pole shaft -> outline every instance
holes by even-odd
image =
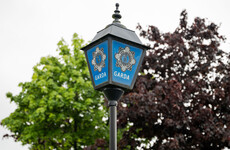
[[[117,150],[117,102],[121,97],[123,95],[124,91],[123,89],[116,87],[114,87],[110,86],[112,87],[107,87],[103,89],[103,92],[107,99],[108,99],[109,111],[110,115],[109,117],[110,133],[109,150]]]
[[[109,150],[117,150],[117,106],[115,105],[116,106],[112,105],[114,106],[110,106],[110,141]]]

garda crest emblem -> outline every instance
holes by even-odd
[[[98,46],[95,51],[94,53],[93,51],[93,58],[91,62],[94,67],[94,71],[99,70],[97,71],[101,72],[103,67],[105,67],[105,63],[106,55],[105,56],[104,51],[102,47],[100,50]]]
[[[125,48],[120,47],[119,50],[119,52],[115,54],[115,57],[117,61],[116,63],[116,67],[120,67],[123,72],[125,72],[127,70],[131,71],[132,70],[132,66],[136,63],[136,60],[134,58],[135,52],[129,50],[131,49],[129,47],[125,47]]]

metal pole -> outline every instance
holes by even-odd
[[[103,91],[104,94],[108,100],[109,110],[110,115],[109,117],[110,133],[109,150],[117,150],[117,101],[120,99],[124,92],[124,90],[120,88],[116,87],[106,87],[108,88],[104,88]]]
[[[109,101],[110,120],[109,125],[110,123],[110,137],[109,150],[117,150],[117,101]]]

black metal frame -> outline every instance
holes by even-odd
[[[121,18],[120,12],[118,9],[119,5],[117,2],[116,6],[116,10],[114,11],[113,18],[115,19],[112,24],[109,25],[105,28],[97,33],[90,44],[82,48],[81,48],[85,53],[89,70],[90,72],[90,76],[95,90],[102,90],[109,102],[110,118],[110,136],[109,149],[112,150],[117,150],[117,101],[120,99],[124,92],[124,89],[132,89],[134,85],[139,71],[144,57],[145,57],[146,51],[146,50],[150,48],[142,44],[140,40],[137,36],[134,31],[128,29],[120,23],[119,19]],[[113,40],[132,46],[138,48],[142,49],[142,54],[138,63],[130,86],[126,85],[116,82],[112,81],[113,72],[112,71],[112,61],[113,57],[112,52],[112,44]],[[92,48],[105,41],[108,41],[108,81],[107,81],[96,86],[95,85],[94,76],[93,78],[92,72],[88,58],[87,51]]]
[[[132,42],[125,39],[120,38],[109,34],[98,40],[93,42],[85,47],[82,48],[82,50],[84,50],[87,61],[88,67],[90,72],[91,80],[92,80],[94,89],[99,90],[104,90],[102,89],[108,86],[117,86],[126,89],[132,89],[134,85],[139,71],[144,57],[145,57],[146,51],[149,47],[142,45],[141,44]],[[143,50],[142,55],[138,63],[137,70],[136,68],[135,74],[133,78],[132,82],[130,86],[126,85],[116,82],[112,81],[112,56],[112,42],[113,40],[124,43],[125,44],[139,48]],[[97,45],[105,41],[108,41],[108,81],[103,83],[96,86],[93,78],[92,73],[90,66],[90,64],[88,58],[87,51]]]

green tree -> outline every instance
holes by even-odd
[[[94,90],[91,83],[87,66],[84,54],[79,50],[83,45],[84,41],[75,33],[73,37],[71,50],[63,39],[57,44],[59,55],[56,57],[50,56],[41,58],[40,62],[33,68],[34,71],[31,82],[20,83],[19,85],[22,89],[18,95],[13,95],[10,92],[6,94],[11,101],[17,104],[17,109],[6,118],[2,120],[1,124],[10,130],[14,135],[5,135],[5,137],[9,136],[15,138],[16,141],[20,141],[24,144],[30,144],[32,149],[83,149],[85,146],[94,144],[96,138],[105,138],[108,129],[102,118],[107,115],[103,105],[104,101],[102,94]]]

